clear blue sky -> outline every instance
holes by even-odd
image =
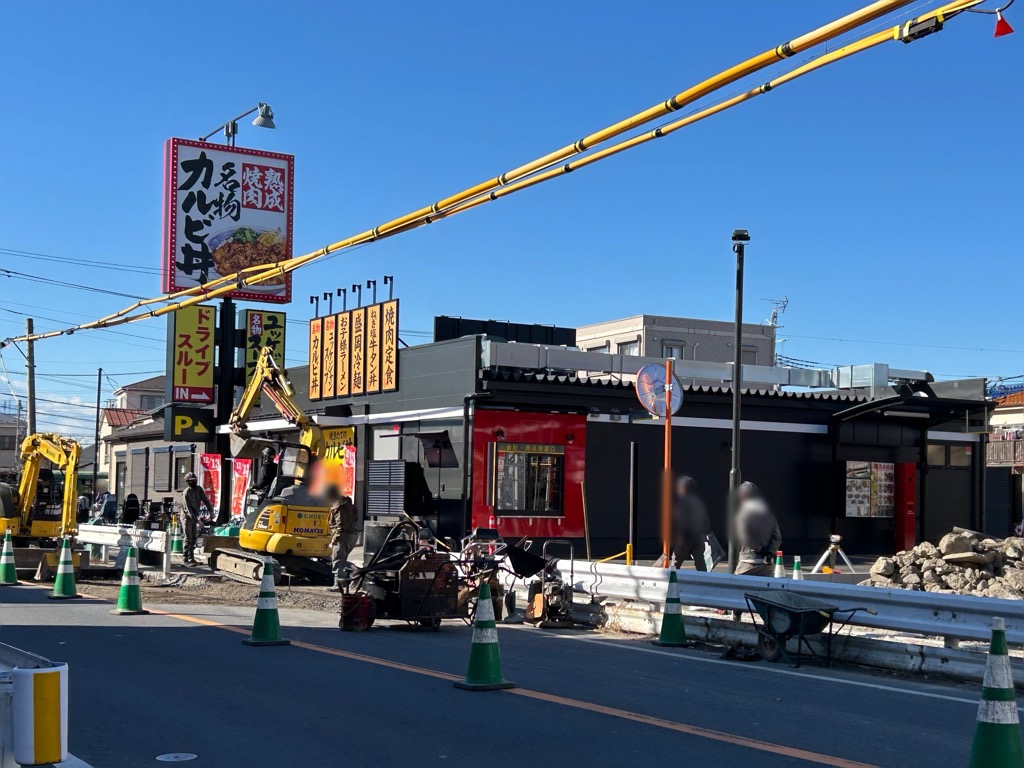
[[[771,311],[764,298],[789,296],[790,308],[782,318],[785,355],[828,364],[877,361],[934,371],[939,376],[1024,374],[1024,345],[1017,320],[1022,267],[1014,229],[1021,221],[1024,109],[1024,14],[1010,11],[1021,34],[992,40],[993,17],[957,18],[942,33],[909,45],[893,43],[826,69],[680,133],[494,204],[298,272],[290,318],[309,318],[308,294],[394,273],[407,341],[421,341],[435,314],[576,325],[639,313],[731,318],[733,271],[729,235],[735,227],[749,228],[746,319],[761,322]],[[163,143],[170,136],[196,137],[260,100],[272,104],[279,129],[268,132],[242,122],[238,144],[296,154],[295,249],[304,253],[495,175],[683,90],[704,77],[862,5],[858,0],[706,3],[664,1],[639,5],[618,2],[274,3],[21,3],[5,8],[7,35],[0,57],[4,77],[0,248],[136,265],[137,271],[70,266],[0,254],[2,268],[137,295],[159,293]],[[91,403],[93,382],[84,376],[101,364],[122,384],[163,368],[162,320],[109,333],[82,334],[37,344],[41,396]],[[0,336],[16,335],[29,312],[43,329],[96,317],[129,303],[121,298],[2,276]],[[66,415],[50,425],[89,432],[89,410],[53,404],[49,411]],[[290,365],[303,362],[303,328],[291,324]],[[21,355],[7,348],[2,355],[20,389]]]

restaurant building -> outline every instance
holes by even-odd
[[[660,551],[659,524],[664,422],[647,414],[636,397],[633,379],[642,365],[665,363],[659,358],[586,352],[569,347],[510,342],[475,334],[399,350],[394,391],[310,400],[308,368],[288,371],[300,403],[323,428],[351,428],[355,435],[355,503],[367,519],[390,519],[403,510],[426,519],[441,535],[459,537],[474,527],[497,527],[506,538],[570,538],[582,557],[588,541],[594,558],[620,553],[632,534],[638,557],[655,557]],[[923,539],[935,541],[955,526],[985,530],[985,441],[978,433],[988,418],[983,379],[935,383],[929,374],[876,364],[817,371],[744,365],[742,474],[760,487],[779,519],[787,552],[809,556],[824,551],[830,534],[841,534],[848,553],[879,553],[901,549]],[[731,444],[731,364],[679,360],[680,378],[720,382],[719,386],[685,387],[682,406],[672,419],[672,470],[695,477],[720,540],[726,541],[726,506]],[[292,427],[272,412],[249,420],[254,434],[295,435]]]

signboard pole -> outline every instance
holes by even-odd
[[[672,407],[671,403],[673,383],[672,358],[668,358],[666,363],[665,406],[664,429],[664,461],[662,495],[662,534],[664,567],[669,569],[672,565],[671,560],[671,517],[672,495],[672,440],[671,433]]]
[[[218,357],[218,366],[215,426],[228,425],[233,408],[235,364],[235,304],[229,297],[221,302],[219,322],[220,329]],[[231,493],[221,493],[216,519],[218,525],[225,525],[231,517]],[[230,435],[218,433],[215,438],[216,452],[225,460],[231,460]],[[222,466],[222,477],[226,471]]]

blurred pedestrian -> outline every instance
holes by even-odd
[[[358,536],[358,514],[351,498],[342,494],[334,484],[327,486],[325,494],[331,505],[327,524],[332,535],[331,546],[332,568],[334,583],[330,589],[341,591],[349,556],[356,543]]]
[[[735,533],[740,548],[738,565],[735,571],[736,575],[773,576],[773,557],[782,544],[782,538],[777,521],[764,500],[757,486],[749,482],[743,482],[737,492],[738,510],[735,523]]]
[[[183,543],[183,557],[185,566],[198,566],[194,554],[197,538],[199,521],[205,505],[206,510],[212,510],[212,506],[205,491],[198,483],[198,476],[193,472],[189,472],[185,477],[187,486],[184,492],[181,516]]]
[[[705,505],[698,495],[696,481],[688,475],[681,475],[676,482],[676,496],[673,509],[673,551],[675,568],[680,568],[683,561],[692,558],[697,571],[708,571],[708,566],[705,557],[705,547],[711,528]]]

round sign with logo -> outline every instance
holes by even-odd
[[[664,418],[666,411],[666,371],[664,365],[650,364],[641,368],[637,375],[636,388],[638,399],[647,411],[656,417]],[[683,398],[682,386],[678,378],[673,373],[671,390],[669,397],[672,415],[677,413],[682,404]]]

